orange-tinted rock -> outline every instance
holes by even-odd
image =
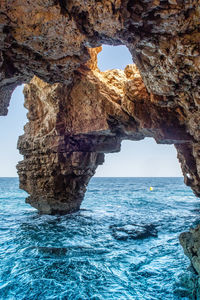
[[[87,184],[94,173],[97,166],[103,162],[104,153],[119,151],[122,139],[140,140],[147,136],[153,137],[160,143],[190,142],[192,138],[186,131],[185,125],[179,121],[178,113],[170,108],[157,106],[152,99],[153,95],[149,94],[144,85],[138,70],[135,65],[128,65],[125,70],[113,70],[102,72],[97,69],[96,56],[98,51],[93,50],[91,54],[91,59],[86,67],[79,68],[71,85],[57,84],[50,85],[35,77],[25,88],[25,105],[28,110],[29,123],[25,127],[25,134],[19,138],[18,147],[25,160],[18,164],[18,171],[20,179],[20,187],[26,190],[30,195],[27,201],[42,212],[49,213],[68,213],[79,209]]]

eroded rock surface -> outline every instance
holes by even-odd
[[[192,136],[193,142],[186,147],[177,147],[181,153],[179,157],[183,166],[183,171],[190,168],[184,155],[192,157],[196,165],[185,176],[185,182],[191,186],[197,195],[199,194],[199,177],[197,152],[199,140],[199,113],[200,93],[199,89],[200,75],[200,53],[199,49],[200,7],[198,0],[170,0],[166,1],[154,0],[140,0],[136,1],[126,0],[99,0],[84,0],[58,1],[53,0],[43,1],[37,0],[31,3],[27,0],[1,0],[0,8],[0,115],[6,115],[10,97],[14,88],[23,82],[28,82],[35,75],[49,84],[61,83],[70,89],[76,84],[78,74],[88,79],[88,70],[95,68],[95,59],[89,60],[93,53],[90,49],[97,47],[104,43],[112,45],[126,45],[130,51],[143,79],[145,85],[150,96],[142,111],[140,102],[133,105],[131,100],[136,89],[131,79],[127,81],[125,100],[121,108],[130,115],[130,110],[135,113],[134,118],[142,127],[156,127],[158,140],[169,142],[169,136],[173,135],[170,142],[178,144],[182,135],[177,128],[177,123],[182,125],[186,135]],[[163,117],[163,122],[158,125],[157,115]],[[171,117],[170,111],[174,111]],[[171,121],[171,126],[167,127]],[[177,130],[173,130],[174,126]]]
[[[168,107],[159,107],[151,99],[155,97],[147,91],[138,70],[135,65],[129,65],[123,70],[113,70],[102,72],[97,69],[96,56],[100,49],[90,50],[91,60],[84,66],[78,70],[71,85],[59,84],[52,85],[45,83],[36,77],[25,88],[25,105],[29,112],[28,116],[29,122],[25,127],[25,134],[19,138],[18,147],[24,156],[24,160],[18,164],[18,171],[20,178],[20,187],[26,190],[31,196],[26,200],[41,212],[46,213],[67,213],[78,210],[84,195],[89,180],[94,174],[96,167],[104,161],[104,153],[120,151],[120,144],[123,139],[140,140],[147,136],[154,137],[158,143],[190,143],[192,139],[191,135],[186,132],[185,126],[180,119],[178,111]]]
[[[104,43],[114,45],[124,44],[128,47],[141,73],[148,91],[158,95],[164,95],[163,100],[159,99],[161,105],[173,105],[178,102],[186,110],[195,110],[199,103],[199,72],[200,68],[199,47],[199,0],[193,0],[148,0],[140,0],[136,1],[126,0],[102,0],[98,1],[92,0],[81,0],[61,1],[53,0],[43,1],[37,0],[31,3],[27,0],[2,0],[0,4],[0,16],[1,62],[0,66],[1,70],[1,114],[6,114],[9,96],[16,85],[22,82],[27,82],[35,75],[49,83],[62,82],[69,85],[73,80],[74,72],[89,59],[88,47],[96,47]]]
[[[62,213],[76,211],[82,201],[87,183],[98,165],[103,162],[104,153],[119,151],[122,139],[140,140],[147,136],[154,137],[158,143],[168,143],[175,144],[184,175],[185,183],[191,187],[197,196],[200,196],[200,130],[199,126],[200,86],[200,9],[199,0],[98,0],[72,0],[68,1],[52,0],[45,1],[11,0],[0,0],[0,115],[7,115],[9,100],[13,90],[18,84],[32,82],[25,88],[26,106],[29,111],[28,115],[29,121],[25,128],[25,133],[19,140],[18,146],[25,159],[18,166],[21,187],[31,194],[27,201],[42,212],[49,213]],[[137,66],[128,66],[124,71],[114,70],[101,73],[97,67],[96,56],[102,43],[113,45],[127,45]],[[197,230],[195,238],[200,237]]]

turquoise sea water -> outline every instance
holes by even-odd
[[[178,240],[178,235],[192,226],[200,222],[200,200],[195,197],[190,189],[185,186],[182,178],[93,178],[90,184],[80,212],[66,216],[51,216],[39,215],[36,210],[24,203],[26,193],[18,189],[18,178],[0,178],[0,299],[74,299],[78,300],[89,299],[97,300],[112,299],[132,299],[136,300],[155,299],[192,299],[192,291],[187,282],[189,261],[184,255]],[[154,224],[158,232],[157,236],[149,237],[142,239],[132,239],[131,229],[136,225],[149,225]],[[148,191],[150,186],[154,187],[153,192]]]

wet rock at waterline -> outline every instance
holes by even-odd
[[[200,225],[199,225],[194,228],[191,228],[189,232],[182,232],[179,238],[181,244],[184,250],[185,255],[187,255],[190,260],[193,267],[199,276],[200,274]]]

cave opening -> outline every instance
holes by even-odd
[[[127,47],[125,46],[114,46],[104,45],[102,46],[102,50],[98,55],[98,66],[101,72],[113,69],[125,69],[125,67],[129,64],[133,64],[132,57]]]
[[[1,147],[0,150],[0,177],[16,177],[17,175],[16,166],[18,162],[23,159],[23,156],[19,154],[19,152],[17,149],[17,143],[18,137],[24,133],[23,128],[27,121],[27,116],[26,118],[27,111],[24,106],[24,99],[23,90],[24,84],[16,88],[13,92],[8,110],[9,110],[7,116],[0,116],[0,126],[2,130],[0,132]]]
[[[113,177],[183,177],[182,172],[177,157],[177,153],[174,145],[164,144],[157,144],[153,138],[145,138],[145,139],[136,143],[127,140],[122,142],[121,151],[117,153],[106,154],[104,164],[98,167],[96,172],[95,177],[106,177],[104,176]],[[124,70],[127,65],[134,63],[130,52],[126,46],[115,46],[103,45],[102,50],[98,55],[98,67],[102,72],[114,69],[119,69]]]
[[[19,161],[23,160],[23,156],[19,152],[17,149],[17,142],[20,135],[24,134],[23,128],[28,121],[27,116],[27,110],[24,106],[24,98],[23,91],[24,85],[19,85],[14,91],[11,98],[7,116],[0,116],[0,124],[2,129],[0,135],[1,141],[2,141],[0,153],[0,177],[14,177],[18,176],[17,173],[16,166]],[[102,45],[102,51],[98,55],[98,66],[101,71],[104,71],[110,69],[124,69],[127,64],[132,64],[132,58],[130,52],[126,46],[114,46]]]
[[[105,156],[105,160],[104,164],[99,166],[96,172],[95,177],[183,177],[181,170],[180,165],[177,158],[177,154],[174,145],[162,144],[157,144],[153,138],[146,138],[143,140],[134,142],[132,141],[123,141],[121,147],[121,152],[106,154]]]

